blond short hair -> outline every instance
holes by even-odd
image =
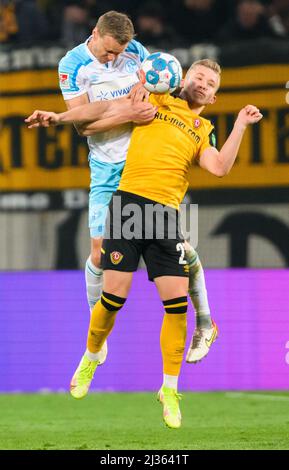
[[[100,16],[97,22],[96,26],[100,36],[108,35],[114,38],[120,45],[124,45],[132,40],[135,34],[134,31],[134,27],[131,20],[126,14],[120,13],[112,10]]]
[[[218,79],[217,90],[219,89],[221,80],[221,68],[219,64],[217,62],[210,59],[204,59],[196,61],[190,66],[190,67],[187,72],[187,74],[193,69],[197,66],[201,65],[202,66],[206,67],[212,70],[218,75]]]
[[[211,69],[212,70],[220,76],[221,76],[221,68],[219,64],[217,62],[210,59],[203,59],[201,60],[195,61],[190,67],[188,71],[189,71],[199,65],[201,65]]]

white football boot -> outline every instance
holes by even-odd
[[[206,357],[209,352],[211,346],[213,342],[217,339],[218,335],[218,329],[216,323],[212,320],[212,328],[195,328],[195,329],[186,357],[186,363],[196,363],[200,361],[205,357]]]

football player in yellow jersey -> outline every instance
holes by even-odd
[[[260,120],[263,116],[255,106],[247,105],[239,113],[231,133],[220,151],[213,146],[213,128],[210,122],[199,116],[205,106],[214,103],[220,82],[220,68],[215,62],[204,60],[193,64],[186,76],[178,99],[165,94],[150,96],[150,104],[156,107],[156,115],[151,123],[136,127],[132,135],[125,168],[119,187],[111,202],[106,235],[102,248],[103,257],[104,281],[102,297],[93,309],[87,338],[87,351],[81,360],[71,382],[71,394],[76,398],[83,398],[87,393],[99,360],[98,353],[113,327],[118,310],[124,305],[130,288],[133,273],[137,268],[140,256],[144,257],[147,267],[149,279],[154,281],[163,302],[165,312],[161,332],[161,346],[163,361],[163,382],[158,397],[163,406],[163,419],[170,428],[180,428],[181,422],[177,385],[185,347],[188,280],[188,262],[185,255],[184,239],[179,228],[179,216],[178,209],[188,186],[187,175],[190,164],[196,159],[202,168],[219,177],[226,175],[234,164],[241,141],[247,126]],[[39,112],[28,123],[46,125],[61,123],[99,121],[100,126],[109,125],[125,108],[134,105],[127,100],[118,100],[118,103],[104,102],[102,110],[90,104],[59,114]],[[212,338],[205,338],[206,344],[213,340],[217,330],[212,328]],[[133,222],[130,216],[134,210]]]

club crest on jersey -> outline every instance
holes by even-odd
[[[59,73],[59,77],[60,83],[61,88],[70,88],[69,79],[69,74],[65,73]]]
[[[113,251],[110,255],[111,262],[115,265],[119,264],[122,260],[123,258],[123,254],[119,253],[121,252]]]
[[[194,128],[197,129],[201,126],[201,120],[199,119],[195,119],[194,124]]]
[[[138,68],[137,62],[135,60],[131,59],[130,59],[126,61],[125,66],[126,71],[130,73],[134,73]]]

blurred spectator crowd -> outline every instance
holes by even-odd
[[[141,0],[81,0],[77,1],[63,0],[0,0],[0,44],[34,45],[38,42],[52,42],[56,41],[68,47],[73,47],[86,39],[95,25],[98,17],[105,12],[112,9],[129,14],[134,23],[138,40],[147,46],[152,45],[158,48],[190,47],[192,44],[203,43],[223,44],[267,37],[289,40],[289,0]]]

